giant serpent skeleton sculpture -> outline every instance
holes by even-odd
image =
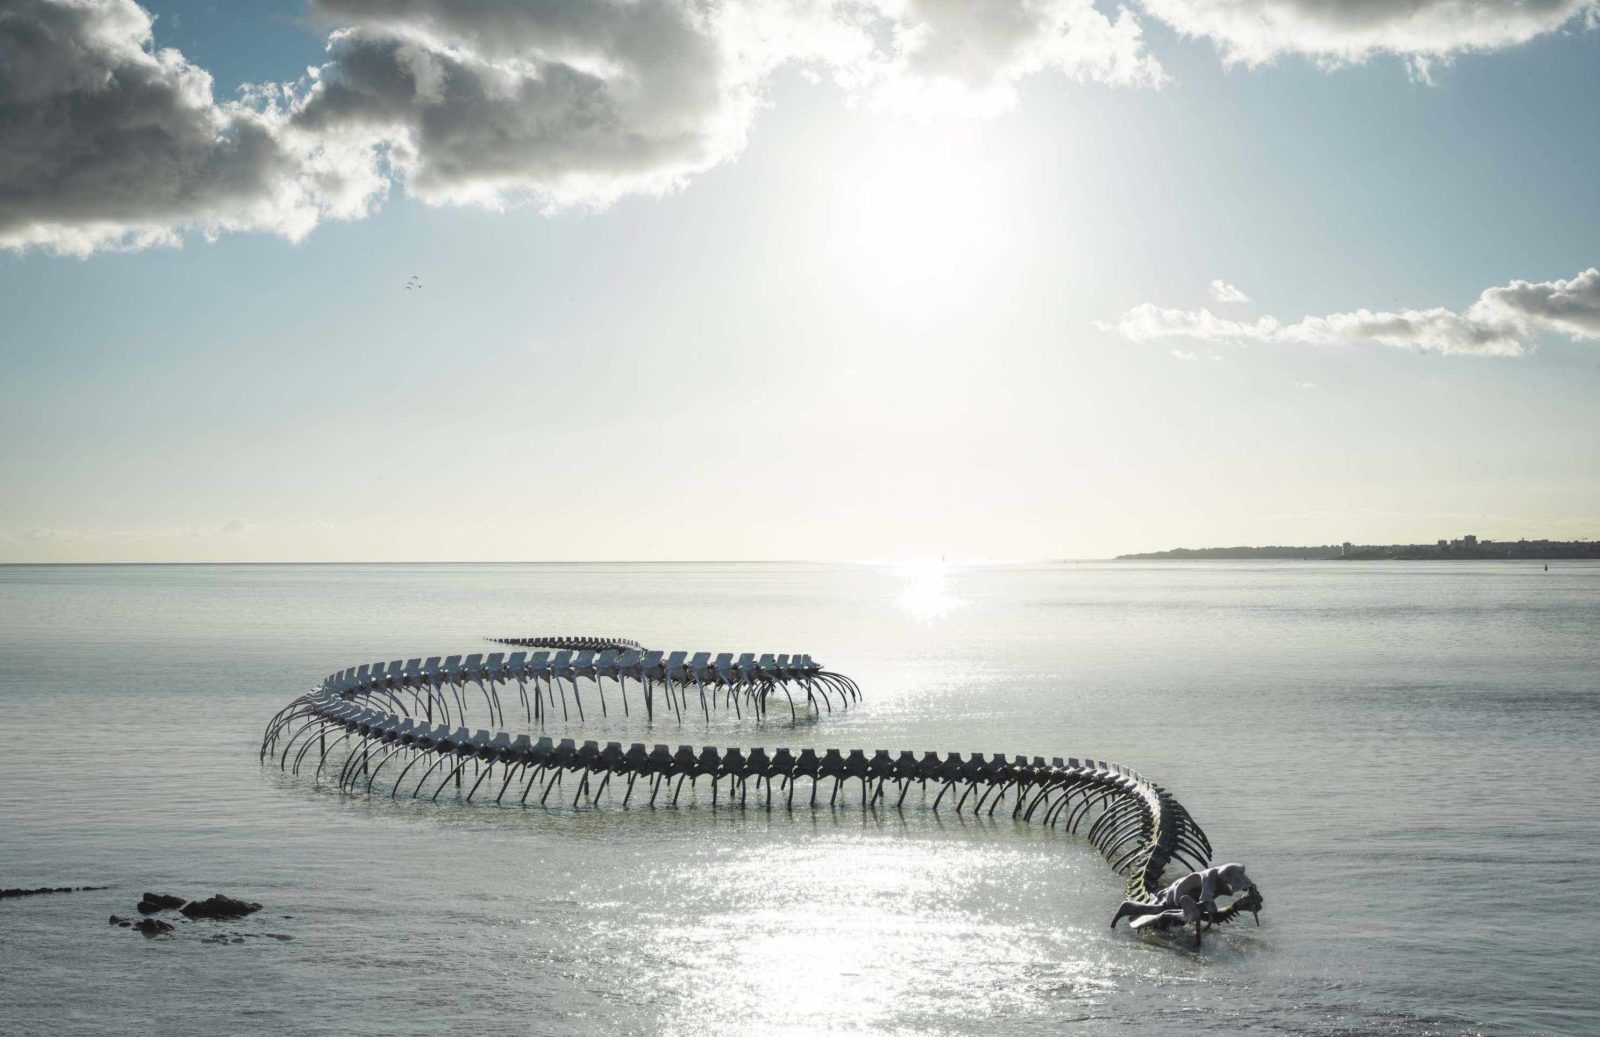
[[[527,724],[543,726],[559,709],[562,721],[585,720],[581,681],[597,692],[602,713],[608,715],[604,681],[614,682],[625,714],[630,714],[627,683],[632,680],[648,718],[668,707],[678,720],[697,704],[707,722],[716,708],[764,717],[780,693],[791,715],[843,708],[860,699],[859,687],[847,677],[824,670],[809,655],[743,655],[649,651],[633,641],[600,637],[491,638],[510,647],[545,649],[376,663],[339,671],[280,711],[267,724],[260,755],[299,775],[315,748],[317,779],[334,760],[340,789],[437,800],[448,786],[467,802],[493,789],[495,802],[546,803],[569,774],[577,780],[572,803],[598,803],[608,789],[628,806],[642,778],[651,808],[665,792],[676,805],[685,783],[709,782],[714,807],[726,798],[743,809],[754,781],[760,807],[772,810],[776,780],[782,808],[793,810],[797,786],[808,781],[810,808],[829,778],[831,807],[846,782],[860,781],[862,808],[875,809],[894,791],[894,809],[902,809],[911,786],[935,785],[934,812],[949,799],[956,811],[993,814],[1009,795],[1013,817],[1082,832],[1127,881],[1127,896],[1111,921],[1131,916],[1134,928],[1162,930],[1193,924],[1196,946],[1205,928],[1261,910],[1262,897],[1239,863],[1207,868],[1213,850],[1204,832],[1169,792],[1130,768],[1097,760],[970,754],[900,751],[751,749],[609,743],[517,735],[504,731],[512,690]],[[493,731],[465,727],[470,705],[486,712]],[[1174,863],[1192,871],[1163,886],[1163,874]]]

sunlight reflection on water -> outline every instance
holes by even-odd
[[[927,622],[945,618],[962,603],[950,591],[949,567],[944,562],[920,562],[902,567],[898,573],[905,584],[896,601],[900,607],[918,621]]]
[[[684,1033],[696,1021],[726,1032],[755,1017],[781,1029],[804,1032],[862,1029],[879,1033],[939,1026],[937,1020],[958,1003],[969,1018],[1003,1016],[1025,1010],[1044,996],[1077,998],[1088,1004],[1112,985],[1107,964],[1062,951],[1060,936],[1033,924],[996,920],[978,907],[1027,867],[1022,855],[962,844],[874,839],[849,845],[841,856],[838,837],[827,836],[775,858],[739,849],[722,866],[674,876],[697,910],[656,930],[650,951],[685,963],[682,969],[653,973],[648,981],[671,991],[676,1007],[668,1029]],[[1043,952],[1048,954],[1048,970],[1034,974]],[[985,993],[978,1000],[970,996],[974,986]]]

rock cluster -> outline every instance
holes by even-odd
[[[113,915],[110,918],[110,924],[124,928],[130,928],[139,932],[147,938],[151,938],[171,932],[175,928],[171,924],[157,919],[145,918],[136,921]]]
[[[124,918],[114,914],[109,917],[109,925],[139,932],[148,939],[174,932],[176,927],[173,923],[149,916],[170,911],[180,912],[184,921],[201,920],[233,920],[243,918],[262,910],[262,905],[219,894],[204,900],[189,901],[184,898],[167,894],[145,892],[135,907],[143,918]],[[82,886],[78,887],[43,887],[32,889],[12,888],[0,889],[0,899],[31,896],[45,894],[110,889],[106,886]],[[214,933],[200,941],[207,943],[242,943],[251,938],[267,937],[282,942],[292,941],[292,936],[279,933]]]
[[[207,900],[189,901],[173,895],[145,892],[136,907],[142,915],[148,916],[167,911],[177,911],[187,920],[227,920],[243,918],[262,909],[260,904],[247,902],[221,894],[215,894]],[[174,924],[151,917],[135,920],[111,915],[110,925],[136,930],[147,937],[153,937],[173,932]],[[216,934],[201,941],[211,943],[230,942],[241,943],[245,936],[253,936],[258,934]],[[288,941],[291,937],[280,934],[265,934],[281,941]]]

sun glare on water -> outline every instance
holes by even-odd
[[[921,623],[945,618],[962,603],[950,593],[948,566],[942,562],[920,562],[908,565],[902,570],[903,590],[896,600],[899,607]]]

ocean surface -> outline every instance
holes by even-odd
[[[0,901],[0,1030],[6,1034],[817,1033],[910,1034],[1593,1034],[1600,1031],[1600,565],[1579,563],[1144,563],[953,566],[710,564],[0,567],[0,886],[110,885],[108,890]],[[1107,929],[1123,882],[1081,838],[1010,820],[930,814],[913,791],[904,811],[712,809],[707,798],[671,809],[500,808],[348,796],[257,763],[264,721],[329,671],[368,661],[490,650],[483,634],[601,633],[668,649],[808,653],[863,685],[860,707],[793,722],[782,708],[765,719],[553,723],[547,733],[651,742],[1091,756],[1132,765],[1173,790],[1207,831],[1221,861],[1244,861],[1266,896],[1261,926],[1231,925],[1202,947]],[[148,890],[195,897],[223,891],[267,906],[239,923],[195,923],[154,941],[106,924]],[[207,932],[291,934],[293,941],[200,942]]]

